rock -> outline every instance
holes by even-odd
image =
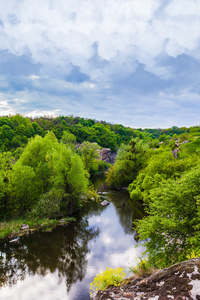
[[[180,144],[183,145],[187,143],[189,143],[189,141],[187,140],[185,140]]]
[[[21,229],[22,230],[29,230],[29,226],[25,224],[22,224]]]
[[[189,300],[196,300],[200,299],[200,257],[182,262],[171,266],[171,267],[163,269],[151,276],[146,278],[142,278],[136,277],[129,278],[128,283],[117,287],[110,287],[104,291],[99,291],[92,294],[91,297],[92,300],[102,300],[111,299],[109,300],[122,299],[124,300],[129,299],[139,299],[148,300],[146,299],[163,300],[169,299],[180,300],[186,299]]]
[[[19,238],[18,236],[17,238],[9,241],[9,243],[14,243],[18,242]]]
[[[99,150],[99,155],[101,160],[105,162],[113,164],[114,162],[114,158],[115,160],[116,153],[111,153],[111,149],[109,148],[101,148],[103,149]]]
[[[102,203],[101,201],[101,205],[106,206],[110,204],[111,203],[106,200],[105,199]]]
[[[174,149],[173,151],[172,149],[172,153],[175,159],[176,158],[178,157],[178,149]]]
[[[65,219],[62,219],[58,222],[63,223],[67,222],[66,221]]]

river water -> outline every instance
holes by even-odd
[[[21,237],[17,243],[10,243],[7,241],[0,241],[0,300],[89,300],[89,286],[96,274],[101,272],[108,267],[114,268],[119,267],[123,267],[128,275],[130,266],[136,265],[136,259],[144,250],[143,246],[134,247],[138,244],[135,238],[135,232],[132,228],[132,222],[136,219],[140,219],[143,215],[142,208],[138,206],[132,206],[129,200],[129,194],[125,191],[109,191],[105,186],[101,178],[95,181],[102,201],[106,199],[112,203],[108,206],[104,207],[100,203],[90,202],[76,215],[77,221],[65,226],[61,226],[55,229],[51,232],[37,232],[31,235]]]

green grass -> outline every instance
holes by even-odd
[[[142,259],[142,258],[139,257],[137,260],[138,263],[137,264],[135,267],[131,267],[129,268],[136,276],[144,278],[149,276],[153,274],[159,270],[155,268],[155,267],[151,265],[147,258]]]
[[[63,222],[59,222],[62,220],[56,219],[50,219],[46,218],[38,220],[34,220],[25,218],[21,218],[8,221],[0,222],[0,239],[7,238],[13,238],[17,236],[22,234],[21,228],[22,224],[25,224],[29,226],[29,230],[36,231],[36,230],[49,231],[59,225],[63,225],[75,220],[73,217],[65,217],[67,218],[62,218]]]

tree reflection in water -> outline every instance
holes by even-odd
[[[37,232],[27,237],[21,237],[17,243],[11,243],[3,241],[0,242],[0,275],[1,299],[18,299],[22,300],[21,293],[24,293],[26,299],[44,298],[43,292],[45,291],[45,299],[59,299],[63,298],[81,300],[89,299],[89,284],[97,273],[109,266],[113,268],[122,264],[126,267],[127,263],[131,262],[137,256],[140,251],[139,246],[136,251],[133,246],[138,243],[134,238],[133,221],[142,217],[143,213],[141,207],[133,205],[129,202],[130,198],[126,191],[111,191],[107,189],[103,180],[99,182],[102,201],[106,199],[113,203],[107,207],[100,205],[100,203],[90,202],[77,213],[77,221],[72,223],[65,227],[58,227],[50,233]],[[62,297],[56,298],[54,292],[61,292]],[[36,286],[31,290],[32,279]],[[62,279],[66,280],[67,292],[64,281]],[[40,281],[42,287],[40,291]],[[13,287],[9,290],[8,286]],[[60,283],[64,283],[64,287]]]
[[[142,203],[130,201],[130,197],[127,191],[120,191],[108,193],[107,198],[108,196],[108,201],[110,201],[115,205],[117,213],[119,217],[120,224],[121,224],[126,235],[127,234],[133,234],[134,232],[133,227],[133,223],[136,219],[140,219],[145,215],[144,210]]]
[[[119,217],[119,220],[124,230],[125,235],[126,234],[133,234],[135,233],[133,229],[133,222],[137,219],[141,219],[143,218],[145,214],[143,204],[139,202],[134,202],[134,201],[130,199],[129,193],[125,190],[111,190],[109,186],[106,185],[105,180],[105,175],[103,174],[99,174],[101,175],[96,176],[94,180],[94,185],[97,189],[101,196],[104,194],[104,199],[102,197],[102,200],[107,200],[112,202],[115,205],[117,213]],[[105,193],[106,190],[106,194],[103,193]]]
[[[69,291],[72,284],[79,280],[81,281],[85,275],[87,264],[86,256],[89,252],[88,243],[99,235],[99,229],[93,228],[89,228],[87,218],[79,217],[77,221],[70,224],[65,228],[61,227],[57,228],[50,233],[45,233],[39,232],[27,237],[21,237],[17,243],[1,242],[0,245],[0,286],[6,285],[10,286],[17,283],[18,280],[24,280],[27,275],[38,274],[43,276],[50,272],[52,273],[57,271],[59,277],[65,276],[67,289]]]

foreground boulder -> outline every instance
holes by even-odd
[[[119,299],[117,300],[133,299],[137,300],[139,299],[164,300],[168,299],[181,300],[181,299],[188,300],[200,300],[200,257],[196,258],[176,264],[168,268],[162,270],[151,276],[147,278],[140,278],[132,277],[127,280],[128,283],[120,286],[121,287],[111,287],[104,291],[99,291],[92,294],[91,299],[94,300],[110,300]]]

